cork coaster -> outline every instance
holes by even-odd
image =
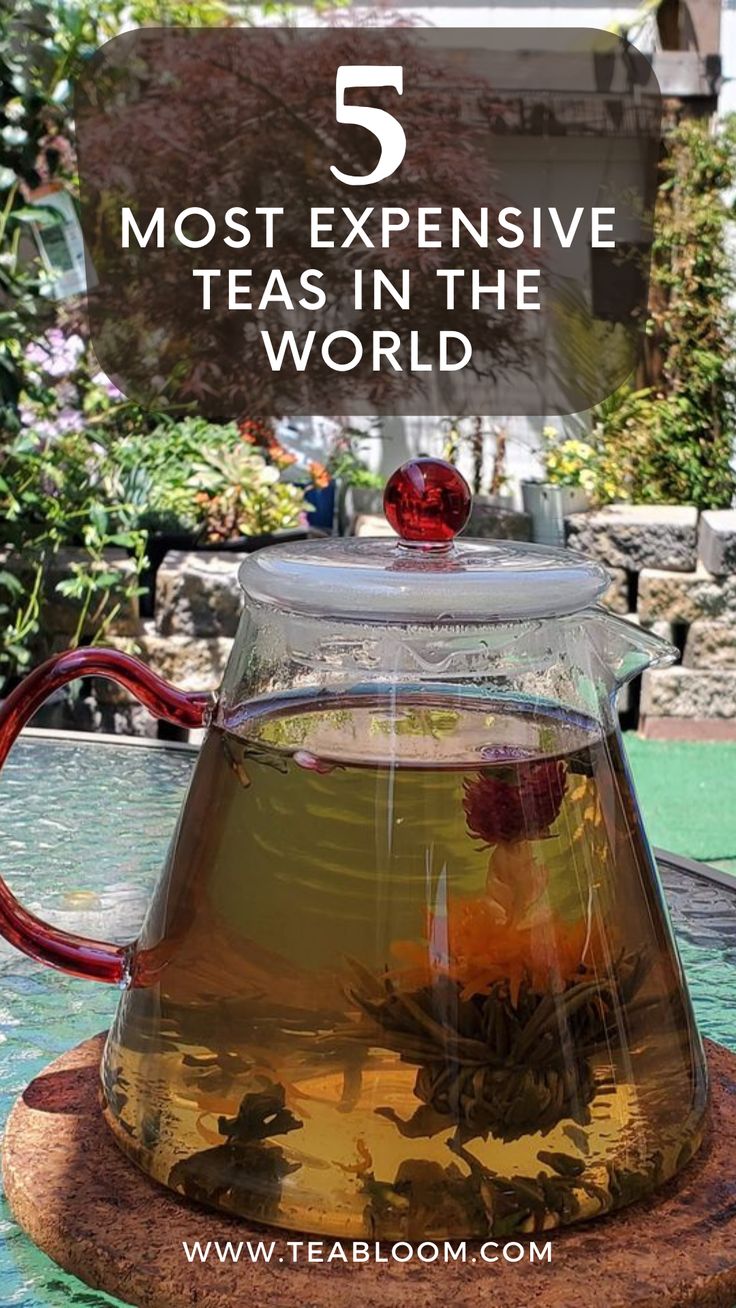
[[[412,1308],[428,1308],[446,1300],[457,1308],[694,1308],[731,1308],[736,1302],[736,1054],[707,1042],[712,1085],[711,1128],[703,1149],[684,1172],[654,1197],[614,1216],[537,1239],[552,1239],[552,1262],[472,1263],[477,1246],[469,1246],[466,1263],[295,1263],[284,1241],[297,1236],[226,1217],[179,1199],[144,1176],[119,1151],[101,1116],[98,1103],[98,1066],[104,1037],[99,1036],[66,1053],[30,1084],[14,1106],[5,1133],[2,1170],[14,1218],[44,1252],[83,1281],[140,1308],[343,1308],[392,1308],[410,1301]],[[265,1240],[277,1242],[271,1263],[188,1263],[181,1242]]]

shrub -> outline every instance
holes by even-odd
[[[732,215],[724,194],[736,183],[736,117],[730,116],[714,132],[704,120],[685,120],[669,134],[656,207],[649,316],[640,388],[626,387],[594,410],[594,440],[618,466],[629,497],[636,502],[671,502],[693,504],[703,509],[731,506],[736,484],[732,465],[736,418],[733,353],[736,336],[736,268],[727,244],[727,227]]]

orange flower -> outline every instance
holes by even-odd
[[[449,909],[446,918],[430,917],[427,942],[401,941],[394,943],[393,952],[400,965],[401,982],[413,987],[432,984],[438,975],[445,975],[462,986],[462,998],[489,991],[495,983],[508,983],[511,1002],[516,1003],[523,979],[535,990],[544,993],[552,987],[564,987],[581,969],[587,926],[582,922],[567,924],[548,912],[524,927],[499,922],[494,905],[485,899],[464,900]],[[445,938],[447,951],[445,958],[437,956],[435,946],[438,936]]]
[[[317,461],[310,461],[308,467],[313,483],[316,488],[323,489],[329,485],[331,480],[330,475],[325,466]]]
[[[274,437],[274,432],[271,423],[266,420],[254,418],[243,418],[238,425],[240,435],[245,442],[254,446],[266,447]]]
[[[279,440],[270,421],[254,418],[243,418],[238,425],[238,430],[244,442],[264,451],[274,464],[281,469],[289,466],[297,461],[297,456],[286,448]]]
[[[497,982],[508,982],[512,1002],[516,1002],[524,978],[535,990],[546,991],[552,986],[564,986],[581,968],[589,927],[583,919],[570,924],[557,915],[543,896],[547,881],[547,870],[535,860],[528,847],[514,843],[497,847],[490,858],[486,895],[452,901],[444,914],[429,914],[426,941],[398,941],[392,949],[401,967],[401,983],[413,986],[430,985],[438,975],[446,975],[461,985],[463,998],[488,991]]]
[[[273,463],[280,468],[284,468],[294,464],[297,460],[297,455],[286,449],[278,439],[274,436],[266,447],[266,452]]]
[[[522,980],[526,978],[533,989],[542,992],[554,986],[562,986],[577,973],[581,965],[586,933],[584,922],[566,924],[549,911],[526,927],[498,924],[488,905],[482,901],[474,904],[466,902],[450,913],[448,919],[448,937],[453,955],[456,959],[457,979],[463,984],[463,997],[488,990],[498,981],[508,981],[512,1002],[516,1002]]]

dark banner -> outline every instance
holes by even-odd
[[[645,315],[653,201],[660,136],[660,98],[650,65],[635,49],[610,34],[589,30],[334,30],[138,30],[112,40],[91,60],[76,93],[83,223],[95,288],[88,297],[91,331],[100,364],[126,394],[149,404],[191,405],[218,420],[248,413],[534,414],[575,412],[595,404],[624,381],[634,365]]]

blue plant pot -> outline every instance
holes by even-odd
[[[335,481],[331,481],[325,488],[310,487],[305,493],[305,498],[309,504],[313,506],[311,510],[307,512],[307,522],[312,526],[329,532],[333,530],[335,511],[336,485]]]

